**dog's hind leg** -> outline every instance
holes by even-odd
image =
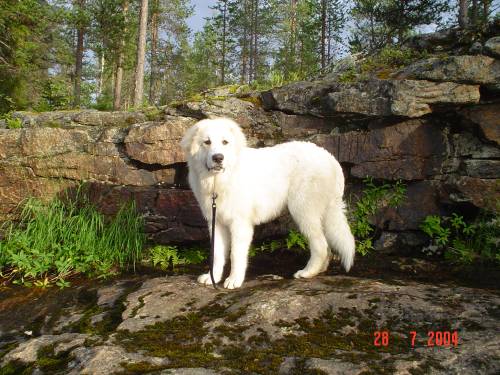
[[[215,228],[214,249],[214,254],[213,271],[214,281],[217,283],[221,281],[224,267],[229,252],[230,242],[230,236],[229,231],[227,227],[221,224],[217,223]],[[211,285],[212,283],[209,272],[198,276],[198,282],[207,285]],[[211,232],[211,225],[209,225],[210,234]]]
[[[327,241],[323,232],[321,221],[317,214],[313,215],[304,215],[304,213],[295,216],[291,210],[291,213],[295,220],[301,232],[307,239],[311,253],[310,258],[305,268],[296,272],[294,275],[295,278],[310,278],[315,276],[319,273],[325,271],[329,261],[330,254],[328,248]]]

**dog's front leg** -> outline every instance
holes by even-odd
[[[214,250],[213,275],[216,283],[220,282],[222,278],[223,270],[229,250],[229,246],[230,236],[229,231],[227,227],[219,223],[217,223],[215,227]],[[198,282],[207,285],[211,285],[212,283],[209,273],[199,275]],[[209,223],[209,230],[211,236],[211,226]]]
[[[231,238],[231,269],[229,277],[224,281],[224,287],[230,289],[239,288],[242,284],[244,280],[248,261],[248,252],[253,236],[253,227],[250,223],[235,222],[230,226]]]

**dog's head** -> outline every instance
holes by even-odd
[[[181,146],[186,155],[191,168],[196,166],[209,172],[218,173],[231,168],[237,161],[240,150],[246,146],[246,139],[238,124],[232,120],[225,118],[218,118],[201,120],[188,130],[181,141]]]

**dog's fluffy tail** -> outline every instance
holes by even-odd
[[[328,207],[325,217],[324,224],[325,234],[330,247],[339,254],[342,264],[346,271],[349,271],[354,262],[355,248],[355,240],[351,232],[345,212],[345,203],[340,199],[331,202]]]

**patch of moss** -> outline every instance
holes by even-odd
[[[227,99],[229,97],[225,96],[210,96],[209,99],[215,101],[222,101]]]
[[[32,364],[28,364],[18,361],[11,361],[4,366],[0,368],[0,375],[31,375],[34,369]]]
[[[247,308],[245,307],[240,307],[238,310],[232,313],[226,315],[225,320],[228,322],[234,322],[238,320],[241,316],[245,315]]]
[[[248,327],[220,325],[213,330],[217,337],[209,339],[209,332],[205,324],[214,318],[224,316],[225,306],[213,304],[198,311],[147,327],[143,331],[131,333],[126,331],[118,331],[116,338],[127,350],[133,351],[142,350],[151,355],[170,358],[171,362],[168,367],[185,367],[228,368],[246,373],[275,374],[285,357],[293,356],[299,358],[330,358],[337,355],[339,350],[347,353],[354,351],[363,353],[361,360],[381,360],[381,352],[401,353],[401,344],[376,349],[373,344],[373,333],[376,328],[373,320],[365,317],[354,309],[342,309],[336,314],[331,309],[316,319],[301,318],[292,323],[282,321],[277,323],[278,326],[296,326],[302,334],[290,334],[273,341],[265,331],[260,329],[257,334],[245,340],[242,334]],[[350,334],[341,333],[344,326],[354,326],[358,323],[358,332]],[[231,340],[231,345],[223,345],[220,337],[227,337]],[[219,351],[217,356],[212,350],[217,347]]]
[[[168,357],[172,362],[172,367],[194,367],[211,363],[217,360],[213,354],[211,345],[202,343],[202,339],[208,334],[208,330],[204,327],[204,323],[213,318],[219,317],[224,314],[225,308],[217,303],[206,306],[199,311],[187,313],[186,315],[176,317],[166,322],[160,322],[147,327],[142,331],[136,332],[118,331],[115,338],[128,350],[133,351],[142,350],[153,356],[164,357]]]
[[[5,355],[17,347],[20,344],[17,342],[10,342],[12,343],[5,344],[0,347],[0,363],[1,361]]]
[[[412,368],[408,369],[409,373],[413,375],[424,375],[435,372],[432,370],[446,371],[446,367],[442,366],[440,362],[436,360],[431,358],[428,358],[418,365],[420,366],[416,368]]]
[[[48,121],[44,123],[45,128],[46,127],[53,128],[61,128],[61,123],[60,123],[56,121]]]
[[[154,365],[150,363],[145,361],[140,361],[142,362],[130,363],[124,362],[120,363],[124,370],[116,373],[122,375],[128,375],[153,372],[154,371],[158,371],[166,368],[166,366],[162,366]]]
[[[322,283],[326,285],[335,287],[344,288],[351,288],[357,284],[358,283],[356,279],[350,278],[337,278],[333,279],[325,279],[321,280]]]
[[[392,71],[388,69],[381,69],[376,73],[376,77],[379,79],[385,79],[383,80],[390,78]]]
[[[189,102],[200,102],[204,100],[206,98],[201,94],[195,94],[191,96],[186,100]]]
[[[145,298],[151,294],[151,292],[149,292],[143,295],[138,298],[138,305],[134,307],[130,315],[130,318],[132,318],[136,316],[139,309],[140,310],[145,305],[144,301],[144,297]]]
[[[254,106],[258,107],[262,107],[262,100],[257,96],[244,96],[246,97],[241,97],[239,98],[240,100],[252,103]]]
[[[0,375],[25,375],[32,374],[36,368],[45,374],[62,374],[66,373],[67,365],[71,359],[68,351],[62,352],[56,355],[54,352],[54,345],[49,345],[38,350],[37,359],[34,363],[29,364],[18,361],[12,361],[8,363],[0,369]]]
[[[63,352],[55,355],[53,346],[48,346],[50,347],[42,348],[38,353],[38,358],[35,363],[35,367],[39,368],[43,373],[52,374],[61,374],[66,373],[67,364],[70,361],[69,352]]]
[[[139,289],[141,282],[132,282],[126,289],[123,294],[119,297],[111,308],[102,308],[97,305],[97,293],[87,303],[87,307],[84,311],[82,318],[78,321],[70,325],[64,331],[90,334],[107,338],[109,334],[115,331],[116,327],[122,322],[122,313],[126,310],[125,301],[129,294]],[[104,314],[103,318],[99,321],[93,324],[91,323],[92,317],[100,313]]]
[[[143,112],[145,115],[148,121],[153,121],[161,119],[163,112],[160,108],[156,107],[148,107],[143,110]],[[132,118],[132,121],[135,122],[135,119]]]
[[[239,85],[229,85],[228,88],[228,92],[231,94],[235,94],[241,86]]]

